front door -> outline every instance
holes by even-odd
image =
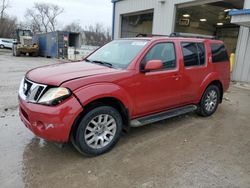
[[[149,72],[141,72],[137,75],[136,82],[136,115],[141,116],[152,113],[157,112],[163,111],[169,109],[178,105],[180,100],[180,85],[181,78],[179,72],[179,67],[177,63],[175,48],[175,44],[171,42],[162,42],[158,43],[151,48],[143,59],[140,66],[141,66],[142,71],[147,61],[152,60],[162,60],[163,64],[163,68],[160,70]]]

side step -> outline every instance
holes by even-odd
[[[186,106],[174,109],[159,113],[147,116],[132,120],[131,123],[131,127],[139,127],[144,125],[149,124],[166,119],[170,118],[184,114],[194,111],[197,109],[197,106],[193,105],[188,105]]]

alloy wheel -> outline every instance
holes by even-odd
[[[211,112],[215,109],[218,101],[218,96],[215,90],[211,90],[207,95],[205,101],[205,107],[206,111]]]
[[[108,145],[113,139],[116,133],[117,127],[117,125],[115,120],[111,115],[105,114],[101,114],[97,116],[96,116],[92,119],[91,120],[86,127],[84,134],[84,138],[87,145],[92,148],[95,149],[99,149],[104,147]]]

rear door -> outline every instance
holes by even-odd
[[[151,47],[151,48],[147,53],[143,59],[140,65],[142,70],[146,63],[150,60],[163,60],[163,69],[149,72],[141,72],[137,75],[136,79],[137,83],[137,87],[135,88],[136,92],[136,111],[137,115],[143,115],[151,113],[165,110],[173,107],[179,104],[180,100],[180,82],[179,67],[177,61],[176,50],[174,42],[169,42],[165,41],[167,42],[162,42],[158,43]]]
[[[182,74],[183,77],[182,82],[182,92],[181,103],[191,103],[196,101],[199,92],[199,88],[202,82],[205,78],[207,75],[209,71],[207,66],[208,58],[206,54],[208,54],[207,48],[205,43],[203,42],[198,42],[186,41],[180,43],[183,59],[183,66],[184,68]]]

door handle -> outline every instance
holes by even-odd
[[[181,76],[178,74],[176,74],[171,77],[177,81],[180,80]]]

